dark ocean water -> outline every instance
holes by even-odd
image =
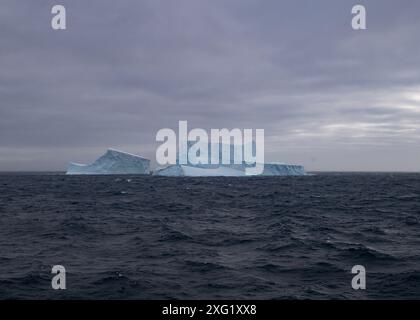
[[[338,299],[420,298],[420,174],[322,174],[300,177],[230,178],[172,178],[144,176],[83,176],[2,174],[0,178],[0,298],[100,299],[104,298],[123,299],[214,299],[234,298],[278,299],[285,298]],[[367,273],[367,290],[357,292],[351,288],[351,267],[357,264],[365,266]],[[51,266],[64,265],[67,271],[67,290],[51,290]]]

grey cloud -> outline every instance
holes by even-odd
[[[269,160],[301,162],[311,170],[373,170],[376,162],[381,170],[420,170],[420,163],[406,160],[407,156],[420,156],[419,139],[420,99],[412,93],[420,89],[420,44],[418,40],[420,3],[416,0],[393,1],[383,0],[362,1],[368,8],[368,31],[355,32],[350,27],[352,1],[268,0],[201,0],[93,1],[72,0],[62,1],[67,10],[68,30],[60,32],[50,29],[50,10],[55,1],[4,0],[0,7],[0,170],[64,170],[67,161],[90,161],[108,145],[154,158],[155,132],[164,127],[176,128],[179,120],[188,120],[190,127],[217,128],[227,127],[262,128],[266,130],[266,149]],[[388,151],[393,161],[384,161],[383,156]]]

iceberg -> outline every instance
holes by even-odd
[[[203,165],[199,166],[181,165],[171,165],[165,168],[157,169],[154,173],[154,175],[161,176],[184,176],[195,177],[218,176],[245,176],[245,171],[226,166],[220,166],[216,168],[209,167],[207,168],[203,167]]]
[[[237,163],[234,161],[243,150],[244,146],[242,144],[242,148],[235,149],[233,145],[219,144],[219,154],[215,155],[211,154],[211,149],[212,143],[209,143],[207,149],[208,154],[216,160],[220,164],[192,164],[187,155],[187,150],[177,154],[176,164],[170,165],[166,167],[156,169],[153,174],[159,176],[181,176],[198,177],[221,176],[233,176],[237,177],[242,176],[247,176],[246,172],[246,168],[250,168],[255,166],[255,164],[249,164],[244,161]],[[257,176],[296,176],[307,175],[307,174],[303,166],[299,165],[279,163],[271,162],[273,163],[264,163],[264,171]],[[228,162],[224,165],[222,160],[227,153],[230,153]],[[179,158],[188,159],[186,164],[180,163]],[[254,141],[251,147],[254,153],[256,149],[255,142]],[[192,144],[189,140],[188,145],[188,149]]]
[[[216,160],[219,164],[192,164],[187,156],[188,152],[182,151],[177,155],[176,164],[170,165],[166,167],[156,169],[153,174],[159,176],[181,176],[198,177],[221,176],[233,176],[237,177],[242,176],[247,176],[246,172],[246,168],[250,168],[255,166],[255,164],[249,164],[244,161],[237,163],[234,161],[243,150],[244,146],[236,150],[233,145],[219,144],[219,154],[215,155],[211,154],[211,143],[209,143],[207,149],[208,154]],[[257,176],[294,176],[307,175],[307,174],[303,166],[290,164],[278,163],[265,163],[263,172]],[[222,161],[228,152],[229,160],[225,165]],[[180,163],[179,158],[188,159],[186,164]],[[256,149],[255,142],[254,141],[251,147],[254,153]],[[192,144],[189,140],[188,145],[188,149]]]
[[[215,168],[215,167],[209,164],[207,168],[203,165],[191,166],[193,165],[181,165],[173,165],[155,170],[154,175],[161,176],[178,176],[199,177],[222,176],[238,177],[243,176],[247,176],[245,172],[246,165],[221,165]],[[307,175],[307,174],[303,166],[299,165],[272,163],[265,163],[263,173],[257,176],[298,176]]]
[[[264,164],[264,170],[262,174],[260,175],[265,176],[290,176],[303,175],[307,175],[307,174],[303,166],[299,165],[286,164],[278,163],[268,163]]]
[[[108,149],[104,154],[92,163],[87,165],[86,164],[70,163],[66,174],[73,175],[79,175],[86,174],[90,175],[105,174],[150,174],[150,160],[147,159],[140,156],[124,152],[114,149]]]

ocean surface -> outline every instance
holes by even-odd
[[[212,178],[173,178],[149,176],[67,176],[60,174],[9,174],[0,174],[0,299],[7,299],[232,299],[420,299],[420,174],[360,173],[335,173],[296,177]],[[352,290],[353,265],[362,265],[367,269],[367,290]],[[66,269],[66,290],[52,290],[52,265],[63,265]]]

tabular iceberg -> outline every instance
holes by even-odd
[[[78,175],[85,174],[149,174],[150,160],[144,158],[140,156],[112,149],[108,149],[105,154],[92,163],[87,165],[84,164],[70,163],[66,174],[76,174]]]
[[[226,164],[192,164],[187,157],[187,164],[179,163],[179,154],[177,157],[177,164],[158,169],[154,171],[154,175],[163,176],[186,176],[195,177],[218,176],[247,176],[245,169],[248,168],[256,166],[254,165],[249,165],[244,160],[243,162],[235,165],[234,160],[238,153],[242,152],[241,148],[238,150],[234,149],[233,145],[225,145],[221,144],[219,150],[219,154],[214,156],[219,163],[223,163],[223,146],[225,146],[228,154],[230,151],[230,161]],[[258,176],[287,176],[306,175],[306,172],[303,166],[297,165],[278,163],[265,163],[263,172]],[[210,155],[211,145],[209,142],[208,149],[208,153]],[[255,144],[254,142],[253,150],[255,151]]]
[[[221,165],[217,167],[201,165],[199,166],[185,165],[181,165],[171,165],[167,167],[158,169],[154,173],[154,175],[163,176],[183,176],[196,177],[219,176],[246,176],[245,169],[246,166],[236,165]],[[258,176],[299,176],[307,174],[303,166],[286,164],[272,163],[266,163],[264,166],[264,172]]]
[[[157,169],[154,173],[155,175],[162,176],[188,176],[192,177],[209,176],[245,176],[245,171],[226,166],[221,166],[214,168],[209,167],[207,168],[203,167],[203,165],[199,166],[181,165],[171,165],[165,168]]]

